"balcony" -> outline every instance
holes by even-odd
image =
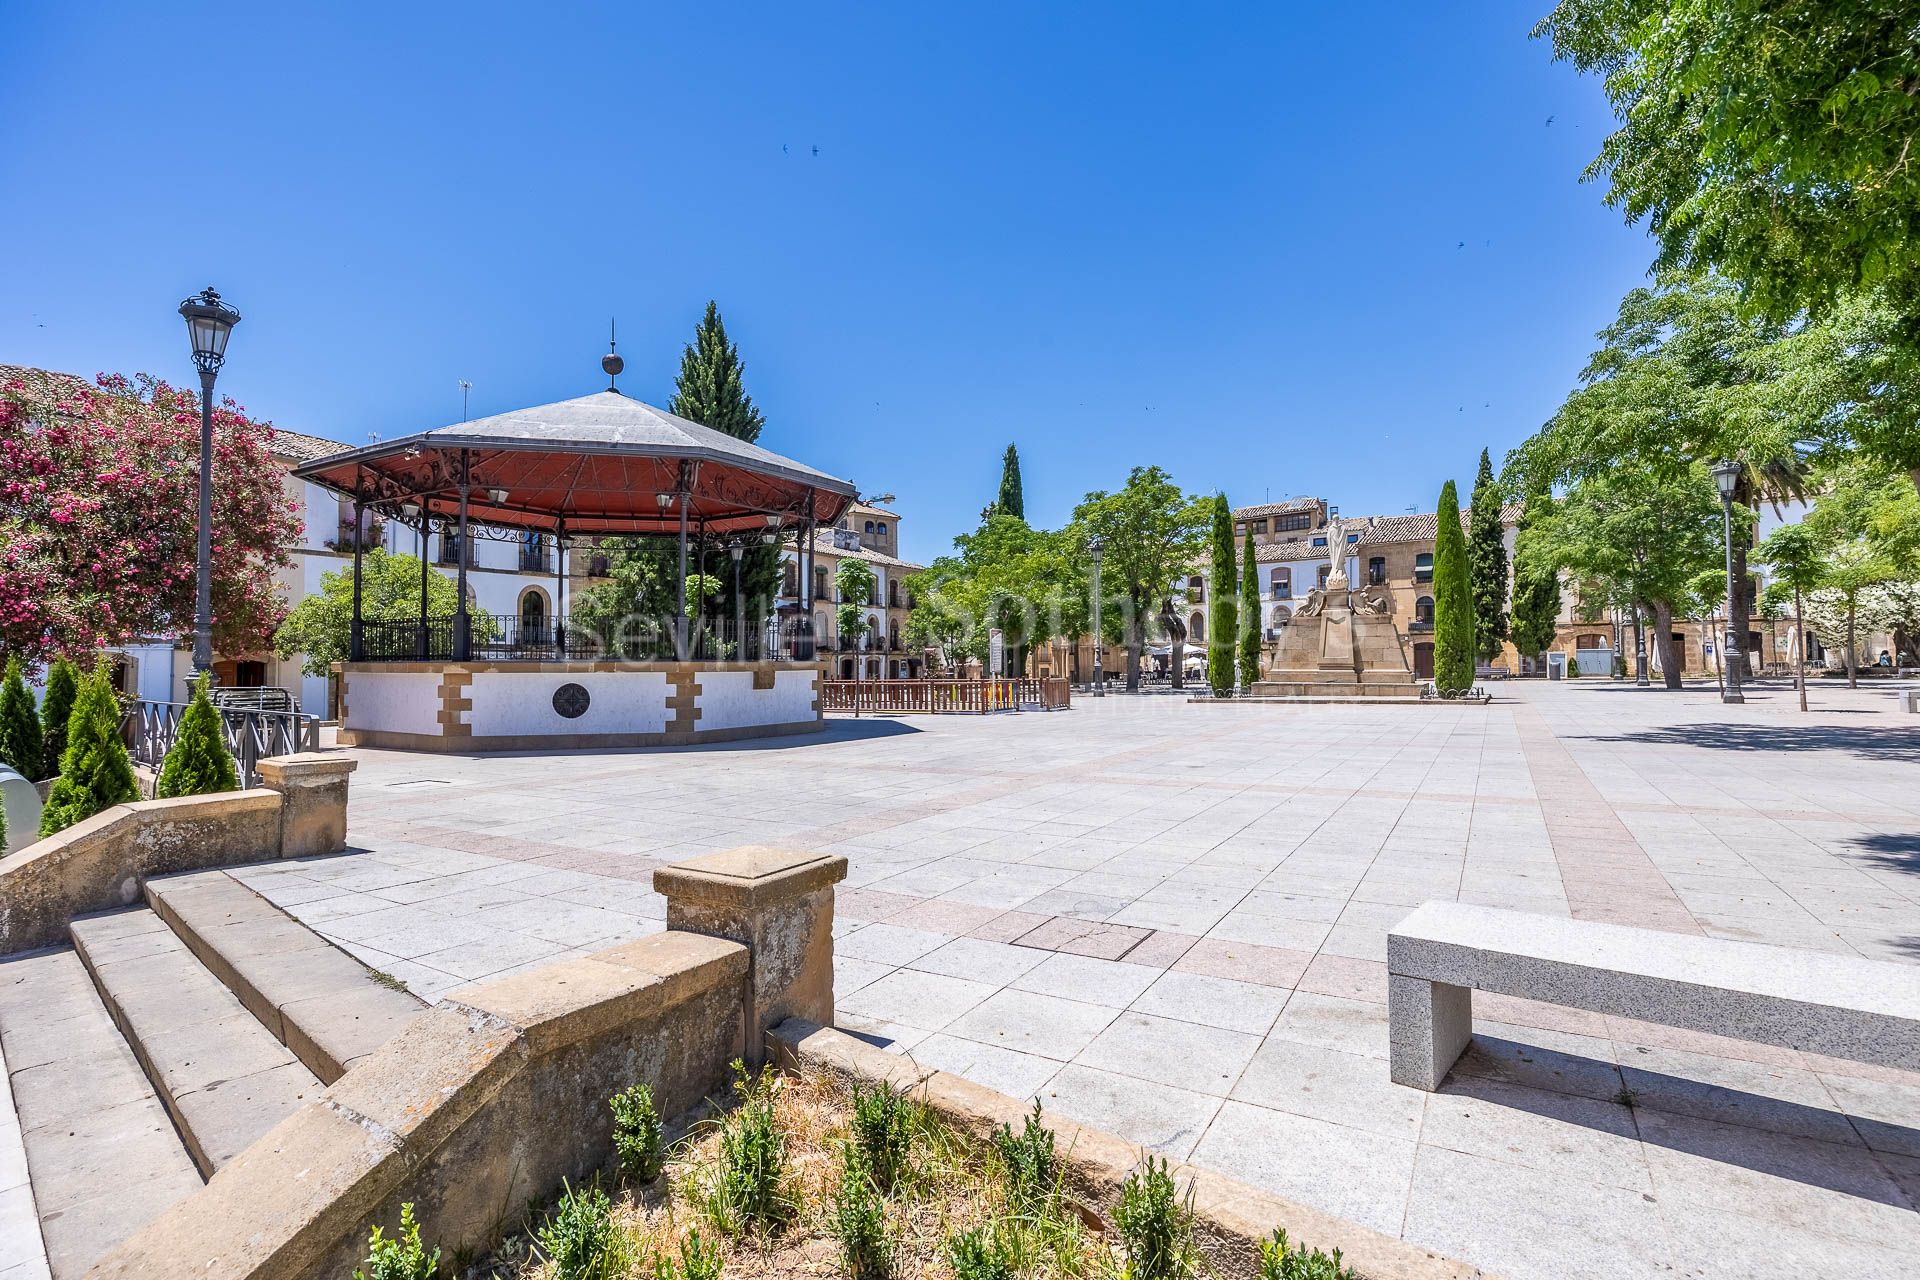
[[[521,547],[517,559],[517,565],[520,572],[531,573],[552,573],[551,559],[545,548],[535,548]]]

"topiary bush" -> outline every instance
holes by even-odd
[[[42,776],[44,755],[40,722],[33,697],[26,687],[22,665],[16,654],[6,660],[4,681],[0,683],[0,761],[29,781],[38,781]]]
[[[1471,691],[1475,669],[1476,625],[1464,534],[1454,481],[1448,480],[1443,487],[1437,506],[1438,527],[1434,556],[1434,683],[1437,694],[1444,698],[1456,698]]]
[[[47,837],[114,805],[141,799],[130,757],[120,735],[121,711],[112,686],[110,670],[102,657],[91,674],[81,681],[68,726],[68,738],[59,773],[43,810],[39,834]]]
[[[239,784],[235,763],[225,743],[220,715],[208,696],[210,677],[203,673],[197,682],[192,699],[178,726],[174,742],[165,757],[155,791],[156,798],[174,798],[237,790]]]
[[[60,761],[66,745],[68,724],[77,692],[79,678],[73,663],[61,656],[50,665],[40,710],[43,757],[41,778],[53,778],[60,772]]]

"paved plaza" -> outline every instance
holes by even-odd
[[[1387,1081],[1384,944],[1387,928],[1422,900],[1456,900],[1920,963],[1920,717],[1900,716],[1888,691],[1818,688],[1810,717],[1781,689],[1724,709],[1710,687],[1676,694],[1584,681],[1502,685],[1490,707],[1199,706],[1166,697],[1082,699],[1065,715],[834,720],[820,736],[691,750],[463,758],[366,751],[354,780],[349,841],[366,853],[242,873],[262,893],[423,996],[663,928],[664,904],[648,885],[657,864],[754,842],[842,852],[852,867],[838,900],[837,991],[841,1023],[905,1054],[1510,1277],[1761,1276],[1912,1277],[1920,1240],[1920,1076],[1498,997],[1476,997],[1476,1040],[1443,1089],[1429,1096]]]

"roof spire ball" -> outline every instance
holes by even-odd
[[[616,346],[614,320],[610,318],[609,329],[609,353],[601,358],[602,369],[609,377],[609,391],[619,394],[615,380],[624,368],[624,361],[617,353]]]

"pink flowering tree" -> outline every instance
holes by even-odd
[[[153,379],[102,375],[97,386],[59,377],[0,383],[0,650],[35,664],[59,654],[80,656],[140,638],[187,638],[193,628],[200,422],[197,395]],[[300,534],[296,510],[271,453],[272,430],[228,399],[214,410],[212,601],[215,648],[232,655],[263,650],[286,608],[273,579]]]

